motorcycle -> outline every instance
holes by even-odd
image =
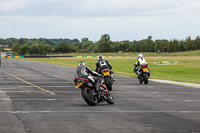
[[[134,69],[133,71],[135,71],[135,73],[136,73],[139,80],[139,81],[141,85],[144,80],[144,84],[148,84],[148,80],[150,76],[150,68],[149,70],[148,65],[144,64],[146,65],[141,65],[141,68],[139,68],[139,66]],[[132,65],[135,66],[135,64]]]
[[[105,81],[105,83],[109,91],[112,91],[112,86],[114,79],[113,81],[113,76],[111,75],[114,75],[110,73],[112,73],[110,69],[103,69],[102,72],[101,70],[102,76]]]
[[[144,80],[144,84],[148,84],[148,80],[150,76],[150,70],[147,65],[141,65],[141,69],[140,67],[138,71],[139,71],[138,78],[141,85]]]
[[[114,104],[114,100],[113,97],[107,89],[107,88],[105,84],[104,80],[102,80],[100,87],[97,91],[95,88],[95,85],[88,80],[89,79],[81,78],[75,78],[74,80],[75,86],[76,84],[75,88],[79,88],[81,89],[81,93],[83,98],[87,104],[91,106],[95,106],[98,103],[105,102],[105,101],[110,104]]]

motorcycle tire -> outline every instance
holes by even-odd
[[[144,84],[148,84],[148,77],[147,73],[143,73],[143,76]]]
[[[93,95],[93,93],[91,89],[87,87],[86,87],[82,89],[81,88],[81,93],[83,98],[87,104],[91,106],[95,106],[98,102],[97,97]]]
[[[105,81],[107,89],[110,91],[112,91],[112,82],[110,77],[105,77]]]
[[[106,93],[108,93],[106,102],[110,104],[114,104],[114,100],[112,95],[108,92]]]
[[[139,79],[140,84],[142,84],[142,79]]]

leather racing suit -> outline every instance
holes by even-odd
[[[76,69],[77,74],[76,72],[76,78],[84,78],[88,79],[91,83],[95,84],[96,89],[98,90],[100,88],[101,78],[99,77],[100,75],[96,72],[91,69],[92,68],[86,67],[78,66]]]

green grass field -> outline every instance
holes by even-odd
[[[192,83],[196,83],[200,84],[200,57],[198,56],[168,56],[160,57],[162,56],[157,57],[153,56],[154,57],[148,57],[146,58],[149,64],[149,67],[151,71],[151,76],[150,78],[156,79],[160,79],[176,81]],[[113,70],[116,74],[128,76],[132,77],[136,77],[136,75],[133,71],[133,63],[135,63],[136,57],[107,57],[109,58],[104,58],[108,60],[113,67]],[[82,57],[84,58],[59,58],[39,59],[26,59],[24,60],[29,60],[45,62],[53,63],[67,66],[76,67],[77,67],[78,62],[82,60],[86,61],[87,65],[93,69],[94,71],[97,59],[95,58],[86,58]]]
[[[55,56],[96,56],[100,55],[109,56],[128,56],[135,57],[140,53],[142,52],[121,52],[123,53],[73,53],[57,54],[52,54]],[[198,50],[199,51],[195,51],[181,52],[169,53],[165,53],[159,52],[161,53],[153,52],[143,52],[142,53],[145,57],[160,56],[200,56],[200,51]]]

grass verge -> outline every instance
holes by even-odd
[[[195,83],[200,84],[200,57],[198,56],[173,56],[165,57],[167,56],[163,57],[148,57],[146,58],[149,63],[149,67],[151,71],[151,77],[149,78],[158,79],[169,80],[182,82]],[[113,71],[117,74],[126,76],[135,77],[136,77],[135,73],[133,73],[133,63],[135,63],[136,57],[108,57],[110,58],[106,58],[110,63],[113,67]],[[23,60],[28,60],[44,62],[52,63],[62,65],[73,67],[77,67],[78,62],[82,60],[86,61],[87,65],[93,69],[94,71],[97,60],[96,58],[55,58],[43,59],[45,58],[39,59],[26,59],[26,58]]]

